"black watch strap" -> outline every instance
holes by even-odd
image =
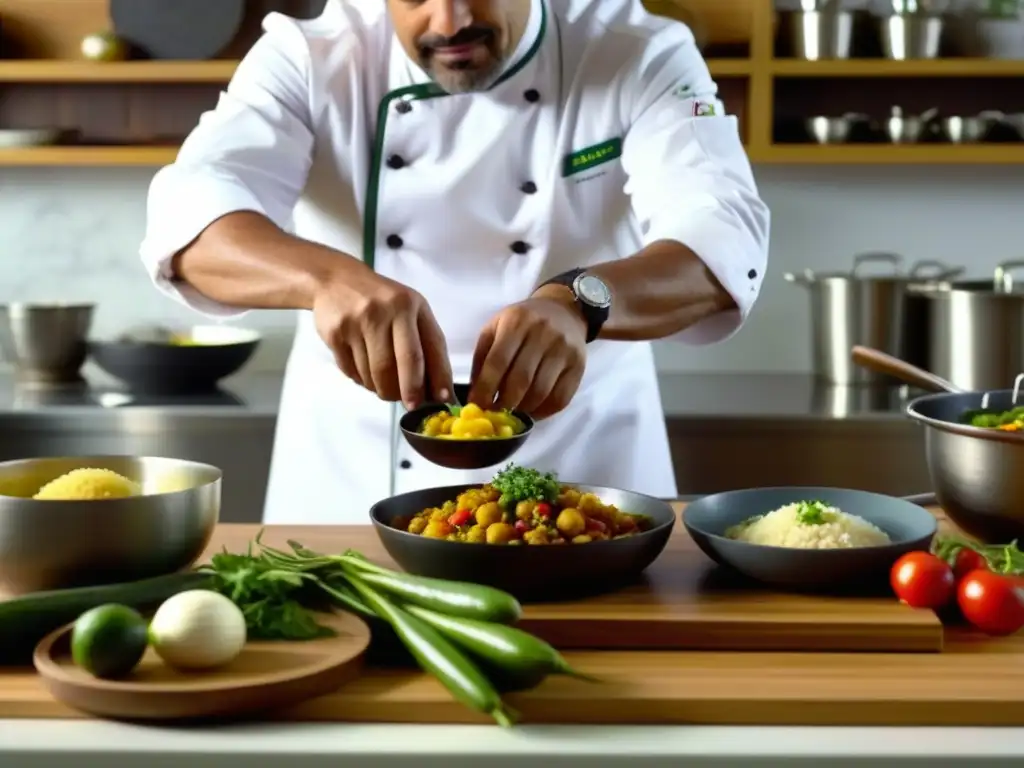
[[[577,289],[577,279],[584,275],[586,270],[582,268],[576,268],[555,276],[546,281],[541,285],[562,285],[568,287],[574,294],[577,306],[579,307],[587,327],[586,343],[590,343],[596,339],[610,314],[610,304],[597,305],[586,300]]]

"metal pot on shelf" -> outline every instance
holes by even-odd
[[[870,346],[919,363],[929,363],[932,304],[925,294],[907,291],[911,285],[931,286],[947,281],[962,273],[964,269],[929,260],[916,262],[907,273],[900,273],[901,256],[889,253],[867,253],[856,256],[850,273],[816,273],[808,269],[799,274],[787,273],[784,279],[808,289],[811,301],[812,345],[813,371],[818,378],[840,386],[879,385],[892,383],[890,377],[853,365],[848,351],[855,345]],[[861,271],[870,264],[884,264],[891,268],[892,274],[866,275]]]
[[[974,391],[1005,388],[1024,367],[1024,284],[1014,281],[1014,274],[1024,270],[1024,261],[1008,261],[997,266],[992,279],[953,282],[941,281],[928,285],[913,285],[909,292],[931,305],[928,312],[929,322],[930,366],[923,366],[962,389]]]

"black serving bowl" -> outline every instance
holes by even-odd
[[[472,470],[492,467],[506,462],[522,447],[532,432],[535,422],[529,415],[515,409],[512,413],[526,425],[524,431],[512,437],[474,440],[454,440],[428,436],[418,433],[426,417],[447,409],[447,404],[426,404],[404,414],[400,420],[400,428],[406,440],[417,453],[438,466],[461,470]],[[456,384],[454,388],[457,400],[464,403],[468,400],[469,385]]]
[[[488,585],[507,591],[523,601],[535,602],[561,600],[614,591],[634,583],[663,551],[669,540],[677,516],[668,502],[634,492],[597,486],[573,485],[581,491],[593,493],[605,503],[613,504],[622,512],[647,516],[651,529],[630,537],[583,544],[520,546],[478,544],[429,538],[407,532],[405,527],[413,516],[424,509],[439,506],[477,485],[457,485],[419,490],[384,499],[370,509],[371,520],[387,552],[403,570],[416,575]]]
[[[90,356],[99,368],[123,382],[132,392],[154,395],[171,395],[214,392],[221,380],[237,372],[252,357],[260,342],[260,335],[255,331],[227,326],[197,326],[181,334],[192,339],[192,344],[182,345],[153,340],[134,339],[129,337],[105,341],[92,341],[88,344]]]
[[[936,518],[918,503],[934,503],[934,496],[919,502],[858,490],[817,487],[779,487],[731,491],[704,497],[687,505],[683,514],[684,526],[700,549],[713,560],[760,582],[789,590],[815,592],[863,587],[869,590],[887,583],[892,566],[902,555],[912,551],[927,551],[937,530]],[[842,549],[801,549],[754,544],[727,538],[725,530],[754,516],[762,515],[789,504],[809,499],[820,500],[849,514],[860,517],[884,531],[892,541],[888,545]]]

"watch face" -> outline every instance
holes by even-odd
[[[591,275],[582,275],[576,282],[574,287],[577,294],[584,302],[593,306],[602,308],[610,305],[611,301],[611,294],[607,285],[598,277]]]

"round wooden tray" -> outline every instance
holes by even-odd
[[[358,675],[370,640],[370,629],[363,620],[351,614],[320,615],[320,622],[336,631],[337,636],[302,642],[249,642],[238,658],[223,668],[201,672],[182,672],[165,665],[153,651],[148,649],[138,668],[125,680],[99,680],[73,665],[70,654],[71,625],[56,631],[41,641],[34,652],[34,665],[51,695],[63,704],[93,715],[124,720],[163,720],[232,719],[247,714],[290,706],[331,692]]]

